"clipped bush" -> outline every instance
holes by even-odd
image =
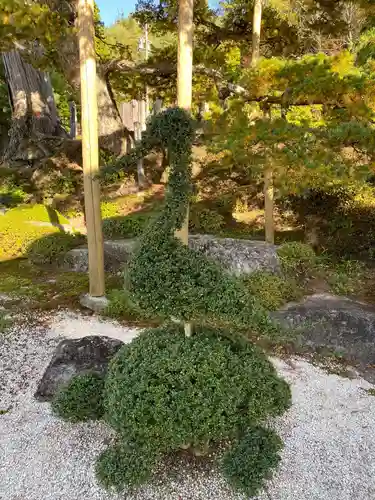
[[[306,275],[314,269],[316,265],[316,256],[314,250],[309,245],[298,242],[288,242],[280,246],[277,251],[283,271],[288,275],[296,277]]]
[[[223,226],[225,222],[224,217],[220,214],[214,211],[207,208],[196,205],[192,205],[189,215],[189,230],[200,233],[214,233],[219,231]]]
[[[274,368],[260,349],[246,342],[229,338],[225,332],[201,327],[197,327],[195,336],[187,339],[181,326],[173,324],[147,330],[130,344],[123,346],[112,360],[106,377],[105,396],[106,420],[119,434],[137,443],[152,443],[156,451],[163,453],[191,446],[197,447],[234,437],[241,427],[258,422],[271,415],[280,415],[290,406],[291,398],[289,385],[278,377]]]
[[[150,221],[154,214],[152,213],[136,213],[123,216],[111,217],[103,220],[103,233],[106,238],[130,238],[139,236],[145,229],[149,225]]]
[[[277,309],[287,302],[298,299],[301,295],[301,290],[297,282],[296,282],[291,278],[287,278],[265,271],[257,271],[243,278],[245,285],[252,295],[257,298],[257,299],[262,306],[268,310],[275,310]]]
[[[151,475],[158,458],[152,448],[135,443],[123,442],[125,443],[119,443],[104,450],[97,460],[95,469],[99,482],[106,488],[114,487],[117,490],[121,490],[126,487],[134,487],[140,485],[149,479]]]
[[[133,301],[131,295],[126,289],[118,290],[113,289],[108,294],[109,303],[106,312],[107,315],[112,317],[119,318],[136,321],[140,321],[150,319],[152,318],[148,312],[143,310]]]
[[[232,486],[242,490],[251,497],[256,495],[264,486],[266,480],[271,478],[273,470],[277,467],[281,459],[280,452],[283,446],[280,437],[273,431],[260,426],[256,426],[249,429],[246,434],[231,448],[227,451],[222,462],[221,467],[224,475]]]
[[[104,410],[103,407],[103,401],[104,379],[102,375],[95,373],[87,373],[73,377],[70,382],[59,390],[52,402],[52,409],[55,414],[67,421],[76,422],[91,420],[96,420],[102,418]]]
[[[36,265],[49,264],[55,263],[70,250],[85,243],[85,236],[78,234],[74,234],[59,232],[55,232],[55,233],[47,235],[32,242],[29,246],[27,252],[28,257],[31,262]]]

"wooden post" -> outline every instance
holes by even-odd
[[[192,105],[192,81],[193,59],[193,12],[194,0],[179,0],[178,27],[178,53],[177,76],[177,102],[178,106],[185,109],[190,112]],[[176,235],[184,244],[188,245],[189,206],[188,206],[185,220],[180,231],[176,231]],[[191,336],[192,332],[192,327],[191,323],[185,323],[185,336]]]
[[[83,161],[85,206],[89,260],[89,292],[92,297],[101,297],[105,295],[104,254],[100,201],[100,184],[97,178],[99,171],[98,126],[98,114],[96,84],[96,65],[94,39],[94,0],[78,0],[78,30],[80,61],[81,93],[82,149]]]
[[[255,0],[254,4],[253,19],[253,23],[252,46],[252,54],[251,65],[256,66],[259,59],[260,53],[260,43],[261,31],[262,9],[262,0]]]

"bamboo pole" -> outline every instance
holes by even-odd
[[[179,0],[178,27],[178,52],[177,75],[177,102],[178,106],[185,109],[190,112],[192,105],[192,84],[193,62],[193,12],[194,0]],[[176,236],[186,245],[188,245],[189,208],[188,206],[185,220],[180,231],[176,231]],[[191,323],[185,323],[185,336],[191,336],[192,332],[192,327]]]
[[[99,171],[98,126],[98,114],[96,84],[96,69],[94,27],[94,0],[78,0],[78,32],[80,59],[81,93],[82,148],[83,162],[85,210],[89,258],[89,292],[92,297],[101,297],[105,295],[104,254],[100,201],[100,186],[97,178]]]
[[[260,53],[260,41],[261,31],[262,9],[262,0],[255,0],[254,4],[253,17],[253,23],[252,46],[252,54],[251,65],[256,66],[259,59]]]

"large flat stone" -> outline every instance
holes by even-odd
[[[248,274],[258,270],[266,270],[272,272],[279,272],[279,262],[276,251],[276,246],[267,244],[260,241],[226,238],[219,238],[207,235],[189,235],[189,247],[212,258],[218,262],[226,269],[234,274]],[[104,243],[105,267],[106,271],[118,271],[129,261],[137,243],[135,239],[107,241]],[[66,255],[64,261],[64,268],[73,271],[87,272],[88,268],[88,251],[86,246],[69,251]]]
[[[332,349],[354,365],[368,380],[375,381],[375,307],[343,297],[326,294],[316,294],[305,298],[301,303],[292,303],[286,306],[281,310],[273,314],[275,318],[281,321],[284,325],[296,328],[299,333],[302,344],[316,348],[326,347]]]
[[[110,272],[115,272],[121,269],[130,259],[136,245],[136,240],[132,239],[121,240],[105,241],[104,244],[104,251],[105,271]],[[63,268],[66,270],[78,272],[88,272],[88,250],[86,246],[71,249],[65,256],[63,264]]]
[[[59,388],[70,381],[73,376],[84,373],[93,372],[105,374],[108,367],[109,362],[123,344],[120,340],[102,336],[88,336],[80,339],[67,339],[62,341],[57,347],[55,353],[48,366],[39,384],[35,394],[35,398],[40,401],[51,401]]]

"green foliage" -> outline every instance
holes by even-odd
[[[11,324],[11,321],[8,314],[5,312],[1,310],[0,311],[0,334],[4,334]]]
[[[364,263],[354,260],[347,260],[336,262],[327,261],[324,256],[318,260],[319,269],[323,271],[332,292],[338,295],[343,295],[345,296],[358,294],[363,291],[366,274]]]
[[[103,451],[98,459],[96,465],[96,474],[101,484],[106,488],[115,487],[115,489],[120,490],[127,486],[133,487],[138,486],[147,481],[150,477],[157,458],[153,449],[144,445],[143,446],[138,443],[132,443],[124,442],[112,446]]]
[[[296,215],[299,223],[305,226],[307,234],[314,234],[314,244],[320,252],[327,252],[340,259],[365,258],[372,258],[374,254],[375,218],[374,187],[368,184],[337,182],[320,189],[309,190],[301,196],[289,197],[290,206]]]
[[[73,377],[69,383],[61,388],[55,396],[52,402],[52,409],[54,413],[65,420],[73,422],[78,422],[90,420],[96,420],[102,418],[104,412],[103,403],[104,377],[96,373],[88,373],[79,375]]]
[[[283,445],[281,439],[274,431],[258,426],[249,429],[245,435],[226,453],[222,463],[222,469],[225,476],[231,485],[242,490],[248,495],[252,497],[256,495],[265,485],[265,480],[270,479],[273,471],[278,465],[281,459],[280,454]]]
[[[280,260],[281,266],[286,275],[297,277],[303,277],[310,273],[316,267],[316,256],[314,250],[309,245],[298,242],[288,242],[290,243],[285,243],[278,248],[277,253]]]
[[[301,295],[301,290],[297,282],[291,278],[288,278],[264,271],[257,271],[244,278],[245,286],[249,289],[250,293],[254,296],[265,309],[270,310],[275,310],[279,308],[287,302],[298,299]]]
[[[106,218],[103,221],[103,233],[106,238],[132,238],[141,235],[149,224],[154,214],[148,213],[138,212],[124,216],[118,216]]]
[[[189,214],[189,229],[196,232],[201,233],[216,233],[223,227],[224,223],[224,217],[220,214],[210,209],[196,205],[192,205]]]
[[[152,148],[163,148],[168,150],[171,168],[164,204],[160,213],[142,234],[137,248],[129,265],[129,290],[134,300],[142,310],[146,310],[156,316],[173,317],[184,320],[231,323],[235,323],[250,329],[275,333],[279,330],[270,322],[266,313],[256,302],[238,278],[227,275],[220,266],[204,256],[191,250],[175,237],[175,231],[182,227],[191,194],[191,150],[194,133],[193,123],[185,111],[178,108],[172,108],[153,117],[149,122],[147,130],[137,148],[110,169],[112,181],[114,172],[134,163],[139,156],[143,156]]]
[[[196,334],[190,338],[185,337],[182,326],[167,325],[162,327],[145,331],[130,344],[123,346],[111,361],[106,380],[105,395],[106,420],[125,440],[150,447],[156,455],[188,446],[197,447],[234,437],[240,428],[261,421],[271,415],[280,415],[290,406],[291,396],[289,386],[278,377],[274,368],[259,348],[246,342],[228,337],[225,331],[197,327]]]
[[[108,294],[109,304],[106,310],[106,315],[117,318],[126,319],[132,321],[140,321],[154,319],[148,312],[143,310],[133,301],[131,296],[127,290],[123,289],[124,290],[110,290]]]
[[[38,265],[57,263],[59,259],[65,255],[70,250],[85,243],[85,237],[79,234],[73,234],[61,232],[57,232],[44,236],[31,242],[27,249],[27,254],[31,263]]]
[[[65,223],[66,219],[54,210],[50,210],[42,205],[21,205],[21,206],[8,210],[5,214],[0,216],[0,260],[23,256],[27,254],[31,245],[42,237],[58,232],[58,227],[45,225],[46,222],[51,222],[51,219],[58,224]]]

